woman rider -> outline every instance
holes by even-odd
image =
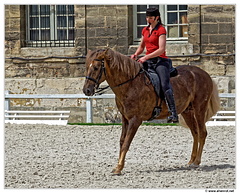
[[[136,60],[138,55],[139,55],[143,52],[145,47],[147,51],[145,56],[140,58],[137,62],[143,63],[147,62],[147,64],[152,63],[151,67],[155,69],[161,81],[161,86],[165,96],[171,115],[169,116],[167,121],[170,123],[174,123],[178,122],[178,116],[176,110],[172,87],[171,88],[170,81],[170,66],[168,56],[167,58],[165,50],[166,46],[166,31],[161,21],[159,10],[155,8],[148,8],[146,11],[146,19],[149,25],[142,30],[142,37],[141,42],[138,48],[135,53],[136,54],[130,55],[132,59]]]

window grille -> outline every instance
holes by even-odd
[[[74,5],[27,5],[27,31],[26,46],[33,47],[74,47],[74,22],[75,18],[74,17]]]
[[[133,23],[134,27],[133,31],[134,33],[133,37],[135,42],[139,42],[141,38],[141,33],[143,28],[148,25],[146,21],[146,9],[150,7],[154,7],[159,9],[161,17],[161,19],[167,31],[167,40],[186,40],[188,36],[188,29],[187,10],[188,6],[186,5],[134,5],[133,10]]]

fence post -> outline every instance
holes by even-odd
[[[10,110],[10,99],[9,98],[5,98],[5,102],[4,107],[5,105],[5,110],[8,110],[6,111]],[[5,95],[8,95],[10,92],[7,90],[5,90]],[[9,118],[4,118],[7,120],[9,120]],[[8,113],[5,113],[5,115],[8,115]]]
[[[88,123],[92,123],[93,122],[92,109],[92,100],[93,99],[89,98],[87,99],[86,100],[86,122]]]

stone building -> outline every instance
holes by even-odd
[[[123,54],[129,55],[135,52],[141,36],[141,28],[146,25],[144,10],[151,5],[5,5],[5,90],[18,94],[81,94],[84,80],[85,61],[84,57],[89,49],[92,50],[101,48],[112,47]],[[167,55],[171,57],[174,66],[185,64],[190,65],[195,65],[207,71],[218,84],[219,92],[228,93],[235,92],[235,5],[154,5],[159,8],[163,22],[167,30]],[[76,100],[64,99],[35,100],[11,99],[11,109],[24,109],[28,108],[38,110],[42,109],[55,110],[71,109],[71,116],[69,122],[85,122],[85,101],[81,99]],[[113,100],[99,100],[93,102],[94,108],[94,122],[102,122],[120,120]],[[224,101],[224,108],[234,108],[233,102]]]

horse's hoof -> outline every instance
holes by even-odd
[[[123,174],[121,172],[115,173],[117,172],[111,174],[114,176],[121,176]]]
[[[113,169],[112,172],[113,175],[117,175],[120,176],[121,175],[121,171],[117,170],[118,169]]]
[[[189,161],[188,164],[189,167],[192,163],[193,165],[193,161]]]
[[[200,165],[196,164],[193,163],[188,166],[191,168],[198,168],[199,166]]]

